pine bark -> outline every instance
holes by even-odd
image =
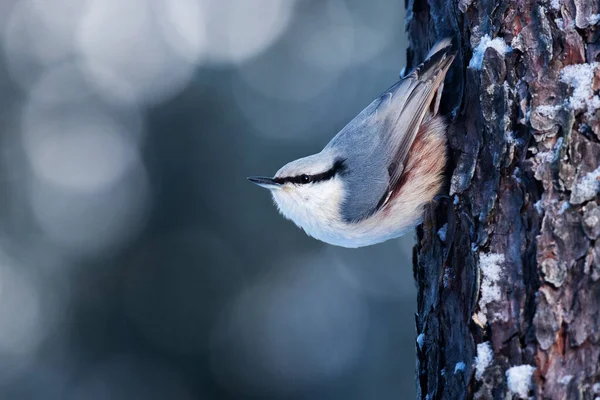
[[[422,61],[433,42],[450,35],[455,41],[458,53],[445,85],[442,109],[452,123],[449,133],[448,198],[435,201],[426,211],[415,248],[414,273],[418,287],[417,334],[417,397],[421,399],[505,399],[533,397],[539,399],[594,399],[600,396],[600,196],[600,66],[600,2],[596,0],[553,0],[548,2],[527,0],[407,0],[406,27],[409,39],[408,68]],[[486,349],[490,349],[494,357],[486,363]],[[496,39],[487,50],[484,43]],[[479,70],[477,56],[483,55]],[[534,370],[529,381],[527,371]]]

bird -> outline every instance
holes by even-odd
[[[331,245],[352,248],[374,245],[401,236],[422,222],[425,205],[434,199],[442,191],[447,155],[447,120],[439,112],[444,80],[456,54],[452,49],[451,39],[439,40],[431,49],[423,62],[403,77],[373,101],[343,128],[319,153],[298,159],[283,166],[273,177],[249,176],[248,180],[270,191],[280,213],[305,231],[309,236]]]

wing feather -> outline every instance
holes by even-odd
[[[323,151],[332,151],[347,158],[347,168],[344,178],[346,196],[342,205],[341,214],[346,221],[355,222],[368,217],[381,207],[394,189],[404,170],[409,151],[435,95],[443,80],[454,58],[449,40],[443,40],[434,46],[426,60],[405,77],[390,88],[370,104],[333,138]]]
[[[394,187],[402,175],[408,154],[425,116],[429,109],[437,90],[443,82],[447,71],[455,56],[449,52],[449,47],[435,53],[406,77],[401,83],[407,87],[408,96],[399,109],[391,110],[390,115],[386,116],[387,120],[385,125],[388,131],[390,148],[393,149],[393,159],[390,164],[393,167],[389,170],[390,176],[390,188]]]

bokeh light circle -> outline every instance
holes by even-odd
[[[157,104],[170,98],[185,87],[195,72],[196,65],[172,49],[167,40],[163,37],[160,19],[165,17],[155,12],[151,2],[144,0],[132,0],[124,2],[119,0],[88,0],[88,7],[78,27],[77,49],[84,62],[85,70],[94,84],[105,94],[117,98],[132,98],[140,104]]]
[[[305,389],[315,384],[337,377],[355,367],[363,346],[368,323],[368,312],[364,299],[353,291],[328,264],[328,257],[314,256],[304,257],[295,266],[278,266],[271,275],[241,294],[213,335],[212,358],[215,373],[224,386],[233,387],[244,393],[283,393]]]
[[[128,316],[136,327],[141,335],[155,345],[172,352],[184,354],[204,354],[209,346],[208,332],[215,323],[222,308],[243,287],[244,275],[242,265],[228,245],[215,235],[201,230],[177,232],[157,237],[132,257],[125,281],[123,295]]]

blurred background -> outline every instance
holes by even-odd
[[[267,191],[245,181],[248,175],[271,175],[286,162],[319,151],[353,116],[396,80],[404,64],[405,49],[403,0],[4,0],[0,5],[0,399],[378,399],[414,398],[415,292],[410,262],[414,235],[357,251],[334,247],[313,240],[278,214]]]

